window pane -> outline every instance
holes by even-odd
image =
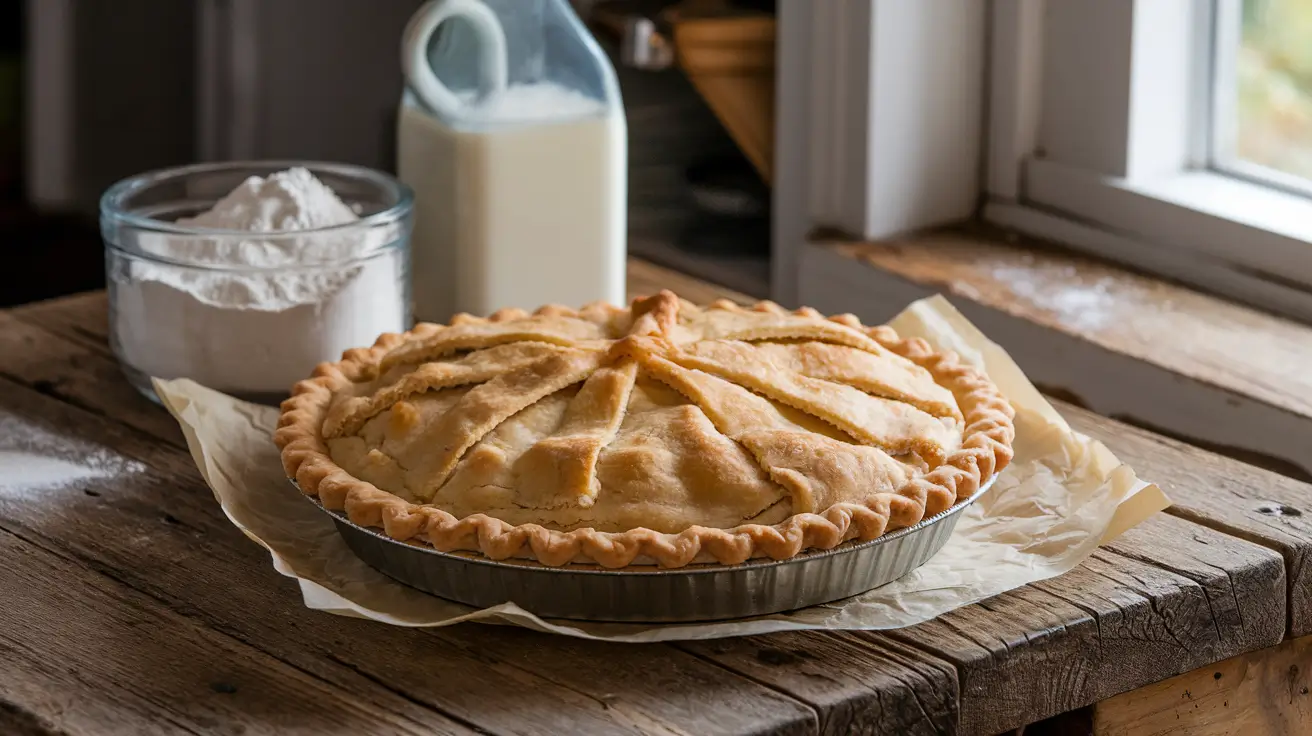
[[[1221,18],[1222,23],[1239,21],[1238,44],[1232,76],[1221,69],[1221,79],[1230,78],[1234,91],[1218,90],[1223,98],[1233,99],[1233,124],[1229,146],[1222,140],[1222,166],[1226,164],[1224,153],[1246,162],[1312,180],[1312,0],[1242,0],[1242,5],[1229,7],[1240,12],[1241,18]]]

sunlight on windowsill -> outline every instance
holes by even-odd
[[[1312,328],[1162,280],[1057,248],[1040,241],[981,226],[933,232],[881,243],[816,242],[836,252],[917,284],[989,307],[1240,395],[1312,418],[1312,376],[1305,367],[1312,364]]]

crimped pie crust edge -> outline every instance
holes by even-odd
[[[351,475],[332,459],[320,431],[334,391],[351,383],[349,376],[418,333],[432,334],[434,325],[419,325],[408,333],[384,333],[372,347],[348,350],[340,362],[319,364],[310,378],[297,383],[284,403],[274,436],[286,472],[306,495],[317,496],[328,509],[343,510],[356,525],[379,528],[397,542],[422,541],[441,551],[476,551],[491,559],[532,558],[552,567],[578,561],[614,568],[653,563],[669,569],[704,562],[736,564],[758,556],[782,560],[809,549],[828,550],[850,540],[868,541],[935,515],[968,498],[1013,459],[1014,409],[988,377],[950,352],[937,353],[922,338],[901,339],[890,326],[865,327],[853,315],[830,316],[828,320],[862,331],[886,348],[925,368],[938,384],[953,392],[964,418],[962,442],[936,469],[909,481],[893,493],[878,493],[863,503],[836,503],[820,513],[798,513],[775,525],[745,524],[729,529],[695,526],[673,535],[640,528],[622,532],[601,532],[589,529],[558,531],[535,524],[514,525],[482,513],[460,518],[433,506],[414,504]],[[768,301],[746,308],[722,300],[705,307],[778,313],[785,310]],[[552,305],[537,312],[576,315],[576,311]],[[823,318],[813,310],[802,308],[792,314]]]

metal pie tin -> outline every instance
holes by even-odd
[[[345,543],[364,562],[397,581],[436,596],[482,609],[511,601],[540,617],[610,622],[671,623],[733,619],[777,613],[836,601],[869,591],[897,579],[924,564],[945,545],[965,509],[990,489],[996,476],[987,480],[973,496],[939,514],[867,542],[845,544],[833,549],[806,553],[784,560],[754,560],[736,565],[693,565],[672,570],[653,567],[612,570],[590,565],[547,566],[533,561],[494,561],[472,553],[444,553],[427,546],[396,541],[377,530],[353,524],[343,512],[326,509],[313,497],[307,497],[332,517]]]

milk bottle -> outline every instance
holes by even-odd
[[[532,308],[549,302],[575,306],[599,299],[621,304],[625,297],[626,174],[627,156],[626,126],[614,69],[565,0],[432,0],[413,16],[403,40],[403,63],[407,84],[399,111],[398,174],[415,192],[415,226],[412,244],[412,283],[417,319],[443,322],[459,311],[483,316],[502,307]]]

